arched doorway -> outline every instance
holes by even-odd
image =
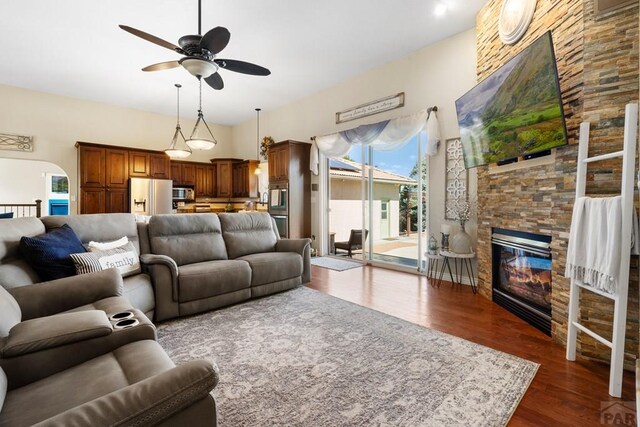
[[[0,205],[5,205],[0,208],[0,212],[13,212],[15,217],[24,216],[35,216],[35,209],[22,209],[17,206],[34,204],[36,200],[41,200],[41,216],[54,215],[64,215],[69,214],[69,178],[62,168],[50,162],[20,159],[0,158]]]

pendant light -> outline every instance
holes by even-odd
[[[259,163],[254,172],[255,175],[259,175],[263,172],[262,171],[259,166],[260,162],[260,130],[260,118],[259,120],[261,108],[256,108],[255,110],[257,114],[257,159]]]
[[[179,93],[181,86],[180,84],[174,84],[177,89],[177,120],[176,129],[170,146],[163,151],[171,158],[186,158],[192,154],[190,147],[186,143],[185,138],[181,130],[180,124],[179,122],[180,112],[179,108],[180,104]]]
[[[209,150],[214,148],[217,142],[204,119],[202,111],[202,80],[199,78],[199,103],[198,118],[189,139],[185,142],[191,149],[198,150]]]

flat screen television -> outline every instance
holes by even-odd
[[[567,144],[566,128],[551,33],[547,32],[456,101],[456,108],[465,165],[467,169],[487,164],[525,157]]]

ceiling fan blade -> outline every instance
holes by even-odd
[[[164,62],[158,63],[142,68],[142,71],[157,71],[170,69],[175,68],[180,66],[179,62],[177,61],[166,61],[168,62]]]
[[[217,72],[204,79],[206,83],[214,89],[219,90],[223,89],[224,85],[223,79],[222,78],[218,72]]]
[[[214,62],[222,68],[232,71],[245,74],[262,76],[266,76],[272,73],[267,69],[258,65],[242,61],[237,60],[225,59],[214,59]]]
[[[219,26],[212,29],[205,34],[202,38],[200,42],[200,47],[207,50],[215,55],[221,51],[226,47],[229,42],[230,38],[230,32],[224,27]]]
[[[155,44],[177,52],[183,54],[185,53],[181,48],[171,43],[152,35],[137,29],[124,25],[119,25],[120,28],[132,34],[145,40]]]

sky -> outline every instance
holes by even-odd
[[[418,145],[417,141],[418,137],[416,135],[412,140],[399,150],[391,152],[374,152],[373,165],[381,169],[408,177],[417,161],[418,155]],[[351,149],[348,155],[352,159],[357,162],[361,162],[362,156],[361,146],[359,145]]]

